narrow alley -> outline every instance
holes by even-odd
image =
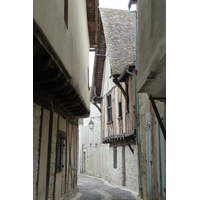
[[[106,181],[102,179],[98,179],[94,177],[83,175],[79,175],[78,178],[78,191],[77,195],[73,198],[70,200],[86,200],[84,199],[91,200],[97,200],[110,199],[119,200],[124,199],[135,200],[139,200],[139,198],[134,195],[133,192],[131,192],[110,184]]]
[[[119,8],[113,7],[118,2],[110,0],[111,5],[104,7],[101,0],[65,0],[61,1],[49,0],[33,0],[33,9],[33,200],[44,200],[121,199],[138,200],[138,196],[144,200],[166,200],[166,30],[166,0],[131,0],[121,1]]]

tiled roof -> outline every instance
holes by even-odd
[[[135,58],[135,13],[129,13],[128,10],[119,10],[107,8],[100,8],[100,12],[102,20],[104,31],[109,60],[110,62],[111,70],[111,74],[114,75],[120,75],[125,67],[130,64],[134,62]]]

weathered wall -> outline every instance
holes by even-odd
[[[78,127],[75,126],[68,123],[67,124],[67,162],[67,171],[66,190],[66,194],[65,194],[67,198],[68,199],[77,192],[77,182],[78,164]]]
[[[36,200],[37,196],[37,182],[38,170],[39,152],[38,153],[39,147],[39,137],[40,133],[41,117],[42,110],[40,106],[34,103],[33,106],[33,200]]]
[[[129,189],[134,191],[139,194],[138,173],[139,175],[138,162],[138,149],[137,145],[132,144],[131,146],[134,151],[134,155],[131,151],[130,149],[126,144],[125,151],[125,163],[126,171],[125,169],[126,175],[126,187]]]
[[[112,80],[111,73],[110,63],[109,61],[108,52],[106,49],[106,58],[104,62],[104,68],[102,82],[101,96],[102,96],[106,95],[109,90],[115,86],[115,85]]]
[[[125,121],[122,123],[124,123],[126,128],[125,131],[126,133],[130,133],[130,132],[134,131],[135,127],[136,129],[135,111],[135,88],[134,90],[135,85],[134,80],[134,76],[130,75],[129,75],[127,79],[128,87],[129,103],[129,110],[128,112],[124,112],[125,114]],[[126,101],[124,98],[124,105]],[[124,108],[126,111],[125,107]],[[125,86],[124,87],[125,89]]]
[[[127,111],[126,106],[126,101],[127,101],[122,93],[122,92],[111,80],[105,81],[107,83],[102,83],[102,87],[104,86],[105,91],[103,92],[104,94],[101,103],[102,115],[102,137],[106,137],[110,135],[124,134],[127,133],[127,134],[133,132],[136,127],[135,112],[135,88],[134,77],[130,75],[127,79],[128,86],[129,102],[129,111]],[[112,111],[113,121],[111,124],[107,124],[107,95],[111,93],[112,105]],[[122,116],[120,119],[119,116],[119,102],[122,102]],[[120,83],[124,89],[125,90],[126,90],[125,83],[123,82],[121,83]],[[105,87],[105,85],[109,83],[107,82],[112,82],[112,86],[110,83],[110,87]],[[109,133],[110,127],[112,127],[112,129],[111,133]],[[106,77],[107,72],[104,72]]]
[[[149,120],[150,126],[151,147],[151,151],[152,171],[151,169],[152,177],[152,189],[153,199],[161,200],[166,199],[160,195],[158,191],[158,171],[157,166],[158,162],[157,157],[157,150],[156,121],[156,117],[153,109],[150,102],[147,94],[139,94],[139,100],[140,114],[139,112],[140,118],[140,138],[141,150],[140,148],[141,154],[141,163],[142,179],[143,199],[146,200],[148,199],[147,194],[147,158],[146,135],[145,126]],[[156,101],[156,103],[159,113],[163,113],[163,121],[165,128],[166,126],[166,104],[158,101]],[[164,151],[165,167],[166,165],[166,144],[164,141],[164,148],[163,146]],[[166,174],[166,167],[165,169],[165,176]]]
[[[122,157],[122,147],[119,147],[118,145],[117,150],[117,168],[114,168],[113,165],[113,147],[109,147],[109,167],[110,175],[109,180],[112,184],[119,185],[119,186],[122,185],[122,181],[121,183],[122,177],[122,161],[121,163]]]
[[[131,190],[139,194],[138,174],[138,160],[137,145],[133,144],[131,144],[132,149],[134,150],[134,155],[131,151],[128,145],[118,146],[117,147],[117,168],[114,168],[113,165],[113,146],[116,146],[113,144],[109,146],[109,179],[110,183],[120,186],[124,186],[122,185],[126,186],[126,188]],[[123,155],[123,146],[125,147],[125,152]],[[125,178],[125,185],[124,185],[123,180]],[[125,165],[125,169],[123,172],[123,168]],[[124,176],[125,173],[125,177]]]
[[[51,153],[50,170],[49,186],[49,190],[48,197],[49,199],[53,199],[54,185],[54,183],[55,179],[54,181],[55,168],[56,162],[55,164],[56,158],[56,147],[57,137],[58,115],[55,113],[53,113],[53,117],[52,132],[52,138],[51,149]]]
[[[40,147],[40,160],[39,169],[38,186],[38,195],[37,199],[39,200],[43,200],[45,198],[47,186],[46,184],[47,174],[47,163],[48,149],[49,131],[49,123],[50,113],[48,110],[44,109],[43,110],[42,126],[41,130]]]
[[[88,83],[89,79],[88,77],[89,55],[89,38],[87,21],[86,8],[86,1],[72,0],[68,0],[68,29],[66,26],[64,19],[64,1],[44,0],[33,0],[33,17],[36,22],[42,30],[61,60],[67,70],[72,78],[72,84],[83,99],[89,109],[89,96]]]
[[[67,123],[66,120],[54,113],[42,108],[36,104],[33,104],[33,156],[34,160],[33,165],[33,199],[44,200],[46,199],[46,194],[48,199],[52,199],[59,200],[61,197],[66,200],[71,198],[77,191],[77,187],[78,151],[78,130],[77,126]],[[59,131],[62,131],[66,138],[64,141],[63,154],[63,164],[62,171],[56,174],[56,157],[57,139]],[[50,120],[52,115],[52,121]]]
[[[135,125],[136,125],[135,120],[135,93],[134,76],[128,76],[127,81],[128,85],[129,103],[129,110],[127,110],[126,105],[127,101],[119,88],[115,85],[110,77],[110,67],[108,58],[106,58],[104,69],[103,79],[102,84],[102,97],[101,106],[102,114],[101,112],[102,128],[102,138],[108,137],[112,137],[121,134],[127,134],[134,133]],[[124,144],[120,143],[110,144],[109,147],[108,157],[109,161],[109,169],[108,176],[107,180],[113,184],[120,186],[125,184],[127,188],[139,194],[138,173],[138,159],[137,146],[132,142],[131,146],[134,151],[134,155],[131,151],[126,142]],[[107,116],[107,95],[111,93],[112,111],[112,122],[108,123]],[[117,146],[117,168],[113,168],[113,146]],[[119,117],[119,102],[123,103],[122,104],[122,115],[123,116]],[[121,84],[126,92],[126,86],[124,82],[119,84]],[[122,149],[125,148],[125,150]]]

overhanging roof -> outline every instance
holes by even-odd
[[[106,43],[111,71],[111,76],[115,75],[119,76],[122,72],[125,66],[126,66],[130,63],[133,63],[135,59],[136,52],[135,47],[135,14],[133,13],[129,13],[128,10],[122,10],[106,8],[100,8],[100,11],[103,25]]]
[[[88,27],[89,32],[90,48],[94,48],[97,47],[98,39],[98,28],[97,24],[98,20],[98,10],[99,0],[86,0],[87,10]]]
[[[129,64],[134,62],[135,58],[135,17],[134,13],[129,13],[128,11],[112,9],[104,8],[100,8],[100,17],[98,23],[99,30],[98,41],[97,49],[95,55],[95,60],[93,72],[93,79],[91,93],[91,101],[96,99],[96,102],[99,103],[100,98],[101,92],[102,81],[103,77],[104,63],[105,59],[106,49],[107,48],[109,60],[111,67],[111,76],[119,76],[123,71],[125,66]]]
[[[101,18],[100,13],[99,13],[98,28],[98,44],[95,53],[95,57],[93,71],[92,85],[91,92],[91,102],[94,97],[96,99],[94,99],[96,103],[100,103],[100,98],[96,98],[97,96],[99,97],[101,93],[101,89],[103,74],[104,67],[104,63],[106,56],[106,45],[104,33],[104,29],[103,27]],[[100,12],[99,10],[97,11]]]
[[[49,110],[56,112],[64,118],[69,118],[69,121],[74,119],[76,117],[84,117],[89,116],[89,111],[87,107],[81,97],[71,83],[71,78],[65,67],[41,30],[34,20],[33,50],[33,98],[34,102]]]

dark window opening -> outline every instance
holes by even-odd
[[[122,104],[123,103],[119,102],[119,117],[122,117]]]
[[[126,112],[129,112],[129,98],[128,87],[128,83],[126,83]]]
[[[112,120],[112,105],[111,98],[111,94],[107,96],[107,115],[108,117],[107,122],[113,121]]]
[[[57,173],[61,172],[63,167],[64,167],[63,162],[63,149],[65,145],[64,144],[64,139],[59,137],[57,139],[56,157],[57,160],[56,165],[56,173]]]
[[[67,29],[68,27],[68,0],[64,0],[64,18]]]
[[[116,168],[117,168],[117,147],[113,147],[113,167]]]

